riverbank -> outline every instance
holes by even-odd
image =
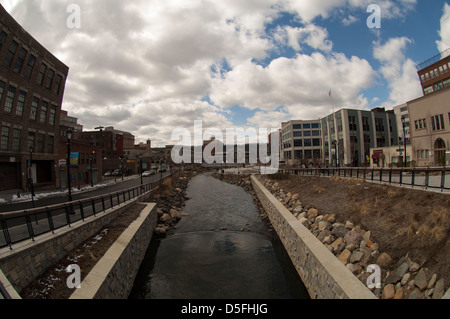
[[[449,290],[449,273],[448,268],[450,249],[449,237],[450,221],[448,208],[450,203],[449,195],[437,194],[366,183],[362,181],[354,179],[306,177],[282,175],[258,177],[265,187],[349,269],[366,285],[370,273],[366,272],[368,265],[377,264],[381,269],[381,288],[371,290],[380,299],[439,299]],[[226,175],[222,178],[234,184],[247,187],[247,176]]]

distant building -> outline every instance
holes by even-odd
[[[64,126],[68,128],[71,128],[73,132],[82,132],[83,130],[83,125],[79,124],[78,123],[78,118],[71,116],[69,116],[67,111],[63,110],[61,110],[60,125]]]
[[[424,95],[432,94],[446,88],[450,87],[450,48],[422,63],[417,66],[418,72]]]
[[[383,153],[376,150],[387,147],[397,145],[399,140],[396,117],[393,111],[387,111],[383,108],[377,108],[370,111],[351,109],[342,109],[326,117],[321,120],[323,150],[325,165],[332,166],[368,166],[372,162],[377,164],[384,159]]]
[[[292,165],[299,166],[303,165],[307,166],[312,165],[316,165],[323,162],[321,121],[319,120],[306,121],[300,120],[291,120],[293,121],[283,122],[280,135],[281,141],[281,159],[285,161],[286,165]]]
[[[411,123],[412,156],[417,166],[441,166],[446,165],[445,157],[446,153],[450,151],[450,87],[433,94],[422,97],[411,101],[407,103],[408,105]]]
[[[1,121],[0,125],[1,133],[0,158],[0,190],[18,189],[24,191],[28,190],[31,182],[35,185],[33,189],[54,188],[59,186],[58,151],[58,138],[60,131],[60,114],[64,91],[69,68],[41,45],[14,20],[0,4],[0,113]]]

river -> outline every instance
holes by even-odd
[[[218,180],[211,176],[203,174],[195,177],[189,182],[187,193],[188,199],[184,210],[190,214],[179,222],[175,230],[171,231],[166,238],[151,241],[134,283],[129,299],[309,299],[309,295],[289,259],[280,241],[271,233],[260,217],[251,195],[241,188]]]

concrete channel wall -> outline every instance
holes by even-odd
[[[131,291],[133,286],[135,277],[146,252],[152,237],[153,231],[157,223],[157,219],[156,204],[152,203],[147,205],[136,220],[128,227],[98,262],[81,283],[81,287],[73,293],[70,299],[126,299]]]
[[[312,299],[376,299],[375,295],[342,264],[320,241],[291,214],[287,208],[278,201],[259,181],[254,175],[251,179],[253,187],[260,201],[268,215],[272,224],[284,246],[291,260],[307,289]]]
[[[15,249],[11,250],[7,247],[0,249],[0,268],[13,287],[19,292],[47,270],[51,266],[55,264],[81,243],[91,237],[116,218],[119,214],[138,202],[148,198],[148,193],[143,195],[99,214],[86,218],[84,222],[80,220],[68,226],[55,230],[54,234],[50,232],[36,237],[35,241],[29,240],[13,245]]]

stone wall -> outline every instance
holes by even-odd
[[[81,287],[73,293],[70,299],[123,299],[127,298],[134,284],[134,280],[152,237],[152,234],[157,222],[158,215],[157,214],[156,204],[148,204],[146,208],[142,211],[140,215],[122,234],[99,261],[82,282]]]
[[[359,280],[305,227],[259,182],[254,175],[251,179],[253,187],[259,199],[270,219],[272,224],[284,246],[291,260],[307,289],[312,299],[376,299],[372,292]]]
[[[11,250],[7,247],[0,249],[0,268],[11,284],[17,291],[21,291],[25,287],[30,284],[33,280],[45,272],[48,268],[56,263],[69,253],[73,249],[86,240],[95,234],[112,221],[122,212],[139,201],[144,200],[150,195],[145,193],[144,195],[98,214],[96,217],[89,217],[82,221],[78,221],[68,226],[55,230],[54,234],[50,232],[36,237],[34,242],[29,240],[14,245],[14,249]]]

